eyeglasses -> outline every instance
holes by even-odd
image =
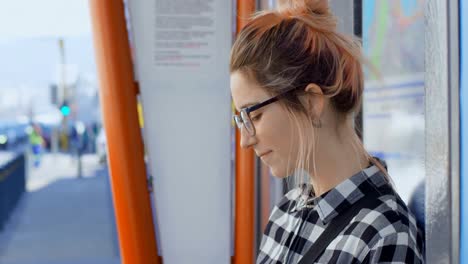
[[[283,96],[295,90],[296,90],[296,87],[278,95],[264,101],[260,103],[241,109],[239,115],[234,115],[233,118],[236,124],[238,129],[241,129],[242,127],[243,126],[249,134],[251,136],[255,136],[256,132],[256,131],[250,116],[250,113],[268,105],[277,101]]]

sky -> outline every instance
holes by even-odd
[[[58,81],[60,70],[60,60],[58,38],[64,39],[65,44],[66,64],[75,74],[68,74],[69,79],[78,72],[92,82],[96,80],[96,72],[88,0],[0,0],[0,113],[0,117],[8,114],[15,105],[24,105],[34,100],[34,107],[39,109],[48,105],[50,101],[50,84]]]
[[[91,34],[90,12],[89,11],[88,0],[43,0],[39,1],[35,0],[0,0],[0,41],[8,41],[12,39],[19,38],[66,36],[79,36]]]

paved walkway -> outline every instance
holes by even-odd
[[[45,155],[41,169],[30,168],[28,180],[28,189],[0,235],[0,264],[57,264],[61,263],[80,264],[113,264],[120,263],[117,238],[107,172],[106,168],[99,165],[96,158],[88,155],[84,167],[84,177],[79,180],[76,176],[76,171],[72,167],[77,165],[65,155],[52,156]]]

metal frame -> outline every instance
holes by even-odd
[[[425,103],[426,121],[426,253],[427,263],[459,263],[459,234],[460,228],[459,183],[460,179],[459,152],[460,134],[459,125],[459,62],[458,1],[450,1],[428,0],[426,4],[425,52],[426,68],[426,99]]]
[[[353,3],[354,4],[353,9],[353,22],[354,20],[353,27],[353,35],[362,40],[362,24],[363,10],[362,12],[363,7],[362,0],[354,0]],[[361,140],[362,142],[363,138],[363,119],[362,115],[363,111],[363,104],[361,104],[361,106],[359,110],[356,114],[354,123],[356,132]]]
[[[335,16],[339,19],[338,24],[338,31],[348,35],[352,35],[360,39],[362,38],[362,0],[345,1],[335,0],[331,0],[330,5]],[[363,124],[362,113],[363,105],[355,114],[354,119],[355,130],[362,141],[363,135]]]
[[[451,109],[450,115],[451,141],[451,169],[452,177],[451,181],[452,215],[452,240],[454,244],[452,246],[452,263],[458,263],[460,259],[460,189],[460,103],[460,73],[459,22],[459,5],[458,1],[448,1],[449,10],[449,52],[450,62],[449,66],[450,80],[450,98],[451,100],[449,104]]]

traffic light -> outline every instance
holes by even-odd
[[[60,110],[63,116],[69,116],[69,115],[71,111],[70,106],[69,107],[68,102],[64,101],[60,107]]]

